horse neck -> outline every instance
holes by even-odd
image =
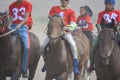
[[[115,33],[114,32],[111,32],[111,34],[108,34],[106,37],[104,36],[104,37],[102,37],[103,39],[99,39],[99,45],[98,45],[98,49],[100,50],[100,55],[106,57],[110,56],[112,54],[112,52],[116,44],[117,44],[117,41],[115,39],[112,39],[113,36],[112,36],[112,33],[114,34],[115,37]],[[103,32],[100,32],[100,34],[98,35],[99,37],[100,38],[100,36],[106,35],[101,33],[106,33],[103,31]],[[108,39],[112,39],[112,41]],[[108,37],[111,37],[111,38],[108,38]],[[105,42],[103,43],[103,42]],[[110,33],[110,32],[109,32]],[[102,35],[101,35],[102,34]],[[106,41],[107,40],[107,41]],[[101,52],[102,51],[102,52]]]
[[[7,43],[5,44],[9,43],[9,42],[11,38],[13,33],[11,33],[7,35],[0,38],[0,45],[1,43],[4,44]],[[5,31],[4,31],[0,34],[3,35],[8,32],[10,31],[10,30],[6,28]]]
[[[66,56],[67,53],[66,48],[66,44],[64,40],[63,41],[61,37],[55,42],[57,43],[51,43],[50,42],[49,47],[51,51],[51,55],[55,56],[57,60],[58,59],[61,59]]]

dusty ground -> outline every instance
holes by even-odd
[[[32,12],[34,24],[32,29],[31,31],[35,33],[39,38],[41,42],[42,42],[45,36],[45,35],[44,31],[47,24],[48,20],[47,16],[50,9],[53,5],[59,5],[59,0],[29,0],[33,5],[33,14]],[[70,5],[71,8],[74,9],[78,17],[79,13],[79,7],[83,5],[89,5],[92,9],[94,14],[92,18],[93,23],[95,24],[97,19],[97,16],[98,12],[104,9],[104,5],[103,1],[105,0],[71,0]],[[46,73],[42,73],[41,70],[40,70],[43,64],[43,62],[42,57],[39,62],[39,63],[35,76],[34,80],[44,80],[45,74]],[[0,0],[0,11],[8,10],[8,8],[10,4],[11,3],[16,0]],[[120,10],[120,0],[116,0],[116,4],[115,8]],[[94,80],[95,77],[94,76],[92,80]],[[21,80],[23,80],[22,78]]]

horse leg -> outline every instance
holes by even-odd
[[[83,74],[84,65],[87,58],[85,57],[87,56],[82,56],[80,61],[79,64],[79,70],[81,73],[76,75],[75,73],[74,76],[74,80],[80,80],[81,78],[82,73]]]
[[[58,78],[57,76],[56,80],[67,80],[68,76],[67,72],[62,73]]]
[[[120,80],[120,76],[119,76],[117,80]]]
[[[6,80],[6,76],[0,75],[0,80]]]
[[[39,59],[40,58],[36,58],[35,61],[30,64],[29,69],[29,76],[28,80],[33,80],[36,70]]]
[[[45,80],[52,80],[52,79],[46,72]]]
[[[21,76],[21,68],[18,66],[15,73],[13,74],[10,80],[19,80],[19,79]]]

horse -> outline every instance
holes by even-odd
[[[101,30],[98,36],[98,44],[95,51],[95,59],[94,57],[95,61],[94,59],[95,63],[95,69],[97,77],[97,80],[120,80],[120,47],[118,43],[116,37],[117,39],[117,36],[114,30],[109,28],[104,28],[103,30],[102,28],[102,32]]]
[[[21,76],[22,70],[22,66],[21,68],[22,63],[23,49],[24,51],[23,46],[23,44],[19,35],[13,32],[14,33],[11,33],[5,36],[1,37],[0,38],[0,80],[6,80],[6,77],[11,77],[11,79],[9,80],[19,80],[19,79]],[[30,32],[30,53],[29,66],[28,64],[29,70],[29,75],[28,80],[33,80],[35,73],[38,63],[39,60],[41,55],[40,48],[40,42],[38,38],[35,34]],[[6,18],[7,19],[4,14],[0,14],[0,36],[1,36],[5,34],[11,30],[6,26],[5,27],[6,22]]]
[[[46,48],[45,53],[45,61],[46,71],[46,75],[45,80],[50,80],[54,79],[59,80],[68,80],[68,76],[72,73],[73,69],[73,61],[71,50],[69,46],[69,43],[65,40],[64,39],[62,36],[64,35],[63,33],[65,24],[64,23],[63,19],[58,16],[54,16],[50,17],[50,19],[48,23],[48,27],[47,34],[49,36],[50,40]],[[74,76],[74,80],[80,80],[81,77],[83,73],[83,69],[86,65],[86,63],[89,57],[89,41],[87,37],[83,34],[81,30],[76,30],[72,32],[74,39],[75,40],[78,51],[79,61],[79,69],[81,73],[77,75],[75,73]]]

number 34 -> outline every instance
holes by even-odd
[[[25,8],[23,7],[19,9],[17,8],[13,8],[12,12],[13,11],[14,18],[13,21],[20,20],[22,21],[24,18],[25,17],[21,17],[25,15]],[[20,12],[21,16],[18,15]]]

